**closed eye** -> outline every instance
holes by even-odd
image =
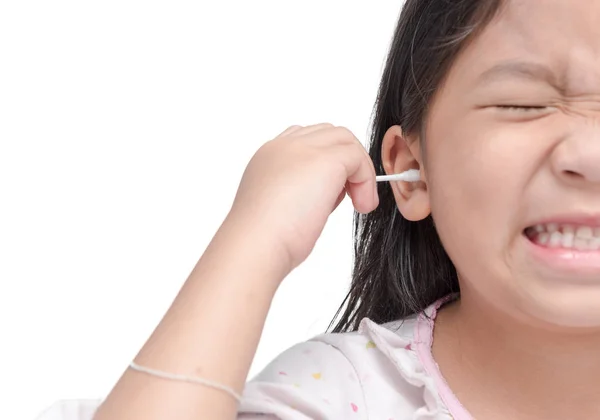
[[[503,110],[512,111],[524,112],[539,111],[548,110],[549,107],[545,106],[535,106],[515,105],[497,105],[496,107]]]

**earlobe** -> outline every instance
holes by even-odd
[[[390,182],[391,187],[399,210],[405,218],[412,221],[416,221],[424,219],[430,214],[430,203],[426,180],[422,165],[420,143],[418,138],[405,136],[400,126],[396,125],[389,128],[384,136],[382,143],[382,164],[386,173],[390,175],[393,174],[403,172],[409,169],[420,169],[422,181],[413,183],[409,182]]]

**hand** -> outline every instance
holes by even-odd
[[[288,259],[290,271],[304,261],[309,255],[322,231],[330,213],[337,207],[347,193],[351,198],[355,209],[361,213],[371,212],[378,206],[378,200],[374,166],[370,157],[362,145],[348,129],[327,124],[319,124],[306,127],[292,126],[260,148],[250,161],[244,173],[229,216],[245,226],[249,226],[264,240],[265,238],[284,254],[280,257]]]

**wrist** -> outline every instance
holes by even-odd
[[[255,270],[264,271],[267,276],[278,285],[293,269],[292,259],[288,250],[280,241],[276,232],[267,224],[248,219],[234,213],[230,213],[221,226],[216,236],[215,246],[235,260],[242,259]]]

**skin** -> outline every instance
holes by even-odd
[[[173,303],[134,361],[140,365],[172,373],[198,377],[228,386],[241,394],[262,331],[270,304],[281,281],[310,254],[330,214],[348,193],[357,212],[368,213],[378,206],[373,163],[362,145],[348,129],[327,124],[305,127],[293,126],[260,148],[247,167],[232,207],[221,227],[196,265]],[[217,420],[236,419],[237,402],[226,393],[208,387],[177,381],[166,380],[128,369],[123,374],[95,415],[94,420],[158,420],[174,418],[181,420],[213,419]]]
[[[462,299],[441,309],[435,331],[433,353],[448,384],[465,407],[478,419],[533,419],[598,418],[600,406],[600,270],[556,270],[534,258],[523,232],[527,227],[558,215],[574,213],[600,217],[600,1],[583,0],[549,0],[542,2],[509,0],[500,14],[462,51],[433,100],[427,126],[426,143],[397,126],[389,129],[383,142],[383,161],[388,174],[419,167],[424,181],[416,185],[396,183],[393,188],[400,212],[409,220],[420,220],[432,213],[443,245],[458,269]],[[534,63],[535,68],[491,72],[496,66],[515,61]],[[533,106],[542,108],[519,110],[502,108],[508,105]]]
[[[383,161],[388,174],[420,167],[424,182],[392,184],[399,209],[409,220],[420,220],[432,212],[443,243],[459,271],[462,299],[441,309],[434,333],[434,355],[446,380],[465,407],[478,419],[537,419],[598,418],[600,379],[600,282],[598,273],[578,273],[550,270],[532,258],[522,232],[529,225],[558,213],[579,212],[600,213],[600,2],[585,0],[546,0],[542,2],[510,1],[502,14],[462,52],[433,101],[423,150],[418,138],[392,126],[383,141]],[[378,204],[373,166],[363,147],[348,130],[328,125],[292,127],[262,147],[248,165],[230,213],[191,273],[174,303],[135,359],[139,364],[175,373],[201,376],[241,391],[274,293],[285,276],[309,255],[329,216],[347,191],[359,212],[371,212]],[[211,388],[157,378],[127,369],[97,413],[95,419],[235,419],[236,402],[226,394]],[[531,60],[552,69],[534,77],[505,72],[493,77],[487,71],[505,60]],[[538,110],[516,111],[496,107],[512,104],[546,106]]]

